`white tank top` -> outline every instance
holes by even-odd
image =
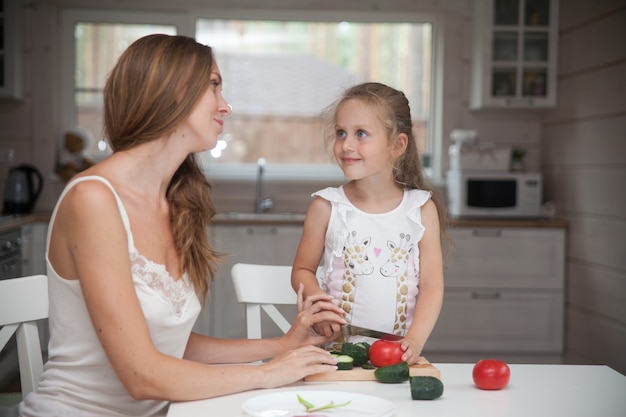
[[[321,278],[323,289],[332,296],[335,303],[346,310],[346,319],[355,325],[404,336],[412,321],[418,294],[419,272],[419,243],[425,231],[421,221],[421,207],[431,198],[431,193],[423,190],[406,190],[400,204],[390,212],[376,214],[366,213],[355,207],[346,196],[343,187],[335,188],[330,187],[312,194],[330,201],[332,208],[325,239],[323,274]],[[404,310],[403,314],[397,314],[399,308]],[[349,341],[357,341],[358,337]]]
[[[20,416],[25,417],[71,416],[90,417],[119,416],[165,416],[169,402],[157,400],[145,400],[139,401],[132,399],[115,373],[98,339],[86,308],[79,280],[67,280],[57,274],[49,261],[48,254],[51,233],[58,207],[68,190],[78,183],[84,181],[99,181],[107,185],[115,196],[128,238],[128,252],[130,256],[133,282],[155,346],[161,353],[182,358],[193,325],[201,309],[199,300],[186,273],[176,282],[163,266],[145,258],[135,248],[128,217],[121,200],[110,183],[99,175],[77,178],[68,185],[61,195],[51,217],[46,246],[47,273],[49,280],[49,322],[50,328],[49,359],[45,366],[37,391],[28,395],[20,407]]]

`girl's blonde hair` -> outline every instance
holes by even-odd
[[[143,37],[131,44],[121,56],[109,76],[104,89],[104,124],[105,134],[113,152],[128,149],[171,133],[190,113],[210,83],[211,72],[215,64],[211,48],[201,44],[189,37],[155,34]],[[207,227],[215,212],[210,193],[211,188],[194,154],[190,154],[175,173],[168,187],[166,195],[170,205],[170,221],[177,251],[181,258],[182,266],[189,276],[197,293],[205,299],[216,270],[219,256],[210,246],[207,233]]]
[[[399,134],[404,134],[408,137],[406,151],[394,161],[394,180],[402,189],[420,189],[430,191],[439,215],[442,237],[448,240],[447,230],[447,213],[439,192],[428,180],[424,174],[413,130],[409,101],[403,92],[381,83],[373,82],[366,82],[351,87],[344,91],[340,98],[322,112],[322,116],[325,123],[327,145],[335,141],[335,120],[338,109],[346,102],[354,99],[363,101],[374,108],[387,133],[390,146],[397,140]]]

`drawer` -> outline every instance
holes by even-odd
[[[565,229],[529,228],[490,228],[486,227],[472,228],[451,228],[450,233],[455,245],[454,250],[448,260],[445,271],[446,288],[491,288],[558,289],[564,288],[565,239]]]
[[[563,323],[564,299],[561,291],[544,291],[540,292],[516,290],[446,290],[443,307],[435,328],[425,347],[425,351],[456,352],[561,352],[563,348]]]

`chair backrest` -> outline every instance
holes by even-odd
[[[231,274],[238,302],[246,304],[247,337],[251,339],[261,338],[261,309],[273,320],[283,333],[287,332],[291,325],[274,305],[295,305],[297,301],[297,296],[291,285],[291,266],[266,265],[237,263],[231,268]]]
[[[12,335],[16,334],[22,397],[35,390],[39,381],[40,376],[43,371],[43,360],[37,324],[37,320],[48,318],[48,284],[46,275],[36,275],[19,278],[0,280],[0,352],[4,349]]]

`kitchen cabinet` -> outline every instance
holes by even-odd
[[[232,224],[213,224],[208,231],[211,243],[217,251],[226,255],[215,278],[210,290],[210,297],[207,301],[199,318],[194,327],[194,331],[216,337],[233,338],[246,338],[246,330],[245,307],[238,303],[230,274],[230,270],[233,265],[240,262],[248,263],[284,265],[292,265],[302,232],[303,224],[248,224],[244,225]],[[262,316],[263,337],[274,337],[282,334],[269,318]],[[298,309],[294,306],[276,306],[290,322],[296,315]]]
[[[565,228],[487,227],[452,227],[450,232],[456,248],[449,258],[445,271],[445,291],[443,308],[435,328],[426,346],[426,352],[485,352],[538,353],[559,356],[563,349],[565,261]]]
[[[556,77],[558,22],[558,0],[475,0],[474,5],[471,100],[470,105],[471,109],[492,108],[524,108],[533,109],[554,107],[556,102]]]
[[[0,98],[22,99],[22,73],[21,46],[22,14],[21,12],[22,4],[21,0],[0,0]]]

